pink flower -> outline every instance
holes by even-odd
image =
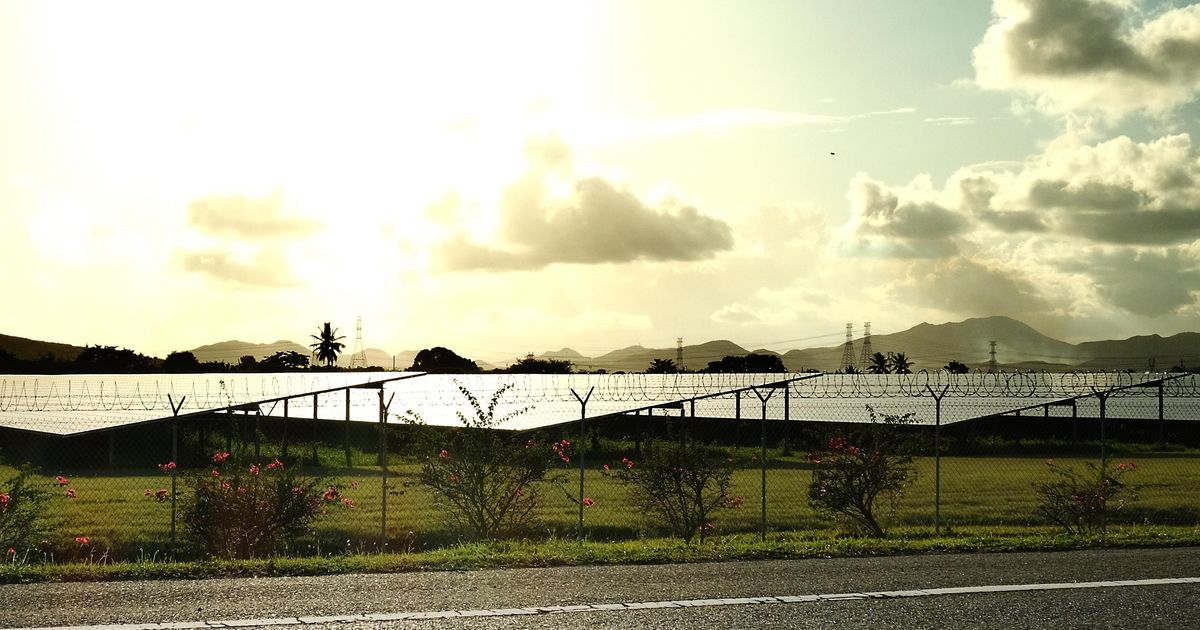
[[[88,544],[89,540],[88,536],[78,536],[74,539],[76,543],[82,545]]]
[[[221,485],[222,490],[226,491],[230,490],[232,486],[231,485],[230,483],[226,481],[227,482],[222,482]]]
[[[75,489],[71,488],[68,488],[65,493],[68,498],[72,498],[73,499],[77,497]]]
[[[220,476],[220,472],[216,469],[212,469],[210,475],[211,473],[211,477],[216,478]]]
[[[6,552],[8,556],[15,556],[16,552],[15,548],[12,547],[8,547]]]
[[[176,464],[174,461],[170,461],[164,464],[160,464],[158,467],[164,472],[170,472],[176,469]]]
[[[440,459],[446,459],[450,457],[450,453],[446,449],[442,449],[439,454]]]
[[[69,481],[64,475],[59,475],[54,478],[60,487],[68,485]]]
[[[355,508],[355,503],[352,499],[348,498],[342,498],[342,504],[346,507],[351,509]]]
[[[278,459],[276,458],[267,466],[268,470],[284,470],[284,464]]]
[[[351,489],[357,489],[359,482],[356,480],[351,480],[350,485]]]
[[[520,488],[517,488],[514,494],[518,497],[523,497],[524,495],[523,489],[519,487]]]
[[[224,451],[216,453],[212,456],[212,461],[215,463],[222,463],[230,457],[230,453],[227,451]]]
[[[322,495],[323,500],[331,502],[338,501],[341,497],[340,493],[336,486],[330,486]]]
[[[257,476],[260,472],[260,467],[256,464],[251,464],[248,469],[249,474]]]
[[[147,497],[153,496],[154,492],[152,489],[148,488],[144,490],[144,496]]]
[[[11,500],[10,494],[0,494],[0,508],[7,508]]]
[[[583,500],[583,505],[586,507],[591,507],[594,503],[594,501],[589,497],[585,496]]]
[[[301,487],[297,486],[293,486],[291,490],[293,494],[301,494],[303,491]]]
[[[165,502],[168,498],[169,491],[165,488],[160,488],[155,492],[155,496],[160,503]]]
[[[743,507],[744,501],[743,497],[740,495],[732,497],[725,497],[724,500],[725,506],[734,509],[740,509]]]
[[[631,460],[626,457],[622,459],[622,462],[625,466],[627,470],[634,468],[635,463]]]
[[[610,474],[610,468],[608,464],[604,464],[602,467],[602,473],[606,476]]]

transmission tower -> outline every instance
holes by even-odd
[[[350,369],[362,368],[366,368],[365,350],[363,345],[362,324],[362,320],[361,315],[357,317],[356,326],[356,338],[354,350],[351,360]]]
[[[871,337],[871,322],[864,322],[864,336],[862,341],[862,345],[859,364],[864,366],[864,369],[870,366],[871,360],[873,353]]]
[[[990,357],[988,367],[988,373],[994,373],[997,371],[996,354],[996,341],[994,340],[989,341],[990,347]]]
[[[843,355],[841,361],[842,367],[846,372],[850,372],[852,368],[856,368],[855,361],[852,334],[853,323],[846,323],[846,338]]]
[[[676,359],[675,362],[678,370],[683,370],[683,337],[677,337]]]

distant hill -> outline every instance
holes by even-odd
[[[307,356],[311,354],[311,349],[291,341],[281,340],[271,343],[258,344],[236,340],[231,340],[197,347],[191,350],[199,362],[222,362],[232,365],[237,365],[241,357],[247,355],[254,356],[258,361],[278,352],[285,351],[295,351]]]
[[[1109,340],[1105,341],[1083,342],[1076,346],[1082,356],[1087,358],[1079,366],[1088,369],[1127,369],[1144,370],[1148,368],[1149,361],[1153,359],[1157,370],[1166,370],[1182,363],[1186,366],[1193,367],[1200,364],[1200,333],[1186,332],[1163,338],[1159,335],[1137,336],[1118,341]]]
[[[1185,332],[1170,336],[1146,335],[1120,340],[1091,341],[1073,344],[1054,339],[1013,318],[998,316],[938,324],[922,323],[906,330],[872,337],[872,351],[884,353],[903,352],[914,364],[914,369],[938,370],[954,359],[974,369],[986,369],[989,358],[989,341],[996,340],[997,366],[1006,369],[1046,370],[1087,369],[1095,370],[1148,369],[1151,359],[1158,370],[1165,371],[1177,365],[1200,367],[1200,332]],[[542,353],[538,358],[571,361],[576,370],[642,372],[656,359],[676,360],[677,351],[675,347],[653,348],[633,345],[590,358],[568,347]],[[202,362],[216,361],[236,365],[242,356],[251,355],[260,360],[279,351],[294,351],[309,356],[309,347],[287,340],[261,344],[232,340],[198,347],[190,351]],[[0,334],[0,348],[23,361],[34,361],[50,353],[60,361],[73,361],[85,347]],[[789,350],[779,355],[790,371],[813,369],[830,372],[842,369],[843,346],[839,345]],[[727,355],[747,355],[748,350],[729,340],[716,340],[683,347],[683,365],[690,370],[699,370]],[[365,350],[368,365],[391,370],[394,358],[384,350],[372,348]],[[408,350],[395,354],[395,368],[402,370],[410,367],[418,351]],[[860,361],[864,341],[861,337],[853,341],[855,363]],[[348,367],[351,354],[344,351],[338,364]],[[475,360],[484,371],[494,369],[491,364]],[[779,354],[765,349],[754,351],[766,354]]]
[[[52,354],[59,360],[73,361],[85,348],[82,347],[59,343],[42,341],[19,337],[0,334],[0,349],[5,350],[16,358],[25,361],[37,360],[45,355]]]
[[[881,353],[902,352],[914,363],[913,369],[940,369],[951,360],[957,360],[973,368],[986,368],[989,358],[989,340],[997,341],[997,365],[1011,368],[1021,364],[1037,364],[1044,369],[1065,368],[1082,359],[1076,346],[1044,335],[1025,324],[1009,317],[995,316],[941,324],[922,323],[902,332],[872,336],[872,351]],[[843,345],[789,351],[783,354],[784,363],[790,370],[813,369],[832,371],[842,368]],[[854,355],[856,363],[860,363],[863,339],[854,339]]]

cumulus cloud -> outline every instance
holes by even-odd
[[[1197,294],[1200,290],[1200,262],[1181,249],[1149,251],[1125,248],[1113,251],[1094,251],[1073,262],[1062,265],[1066,270],[1078,272],[1090,277],[1095,284],[1099,294],[1118,307],[1135,314],[1154,316],[1176,312],[1196,303]]]
[[[1018,316],[1046,308],[1047,303],[1034,284],[1020,272],[962,258],[926,263],[913,267],[904,281],[891,287],[890,293],[893,300],[915,300],[923,305],[966,315],[1003,315]]]
[[[966,314],[1033,312],[1046,308],[1074,311],[1073,300],[1094,300],[1141,316],[1165,316],[1195,305],[1196,273],[1194,250],[1200,242],[1200,156],[1187,134],[1169,135],[1144,143],[1123,137],[1088,145],[1069,132],[1023,163],[961,168],[939,188],[923,176],[904,186],[890,186],[861,175],[852,180],[849,193],[851,218],[844,228],[842,250],[910,260],[908,282],[898,285],[927,303]],[[1087,292],[1063,293],[1062,283],[1068,276],[1092,285]],[[1057,286],[1054,296],[1037,291],[1040,286]]]
[[[275,250],[268,249],[256,251],[248,256],[239,256],[220,250],[184,253],[180,259],[185,271],[202,273],[217,279],[236,284],[267,288],[278,288],[296,286],[298,282],[291,272],[286,256]]]
[[[319,223],[307,218],[290,216],[284,212],[283,192],[277,191],[268,196],[258,197],[240,194],[224,195],[213,194],[192,201],[187,208],[187,220],[194,233],[186,240],[193,243],[181,249],[176,259],[186,271],[199,273],[230,283],[266,288],[295,286],[299,283],[292,272],[287,249],[288,245],[315,234],[321,227]]]
[[[722,307],[712,315],[712,320],[720,324],[739,325],[753,324],[761,321],[760,317],[754,313],[752,309],[740,303],[731,303]]]
[[[247,240],[299,237],[311,235],[319,229],[319,223],[310,219],[286,216],[283,211],[283,194],[277,191],[267,197],[254,197],[240,194],[228,195],[211,195],[197,199],[189,204],[187,217],[190,225],[200,231],[214,236],[230,236]]]
[[[1115,118],[1137,110],[1159,115],[1194,99],[1200,89],[1200,5],[1173,8],[1146,18],[1135,2],[1108,0],[994,0],[994,21],[973,53],[977,83],[985,88],[1020,91],[1032,98],[1037,107],[1047,111],[1092,111]]]
[[[541,268],[554,263],[615,263],[639,260],[692,261],[708,258],[733,246],[732,230],[726,222],[704,215],[694,207],[668,202],[653,208],[633,193],[603,178],[593,177],[570,181],[567,195],[553,195],[549,189],[550,171],[563,171],[569,164],[569,154],[557,143],[532,144],[528,153],[530,169],[502,192],[500,205],[499,244],[479,244],[459,232],[436,247],[435,256],[442,267],[449,270],[517,270]]]
[[[950,256],[959,252],[955,238],[966,231],[969,226],[965,216],[928,198],[928,178],[920,178],[908,187],[893,188],[860,173],[851,180],[848,196],[851,214],[849,227],[853,252],[904,258],[926,258]]]

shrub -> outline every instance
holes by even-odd
[[[35,472],[29,468],[20,468],[15,475],[0,483],[0,551],[25,551],[38,546],[46,533],[42,510],[51,493],[31,485]]]
[[[742,497],[730,497],[728,493],[731,485],[733,463],[728,451],[690,441],[683,444],[672,442],[658,442],[643,449],[643,455],[637,463],[627,457],[615,466],[617,476],[630,490],[639,507],[649,514],[654,514],[665,522],[673,535],[678,536],[689,544],[698,533],[701,543],[712,528],[712,514],[723,507],[736,508],[741,506]]]
[[[470,406],[472,414],[457,412],[462,425],[447,432],[429,428],[422,436],[420,447],[427,455],[421,463],[419,482],[431,489],[450,523],[471,539],[488,539],[515,534],[532,526],[534,510],[540,501],[540,486],[546,482],[554,461],[569,461],[570,442],[563,440],[550,445],[497,430],[500,425],[525,412],[528,408],[518,409],[497,419],[496,410],[501,398],[512,386],[507,384],[493,393],[485,409],[468,389],[458,383],[458,388]],[[420,417],[409,411],[410,421],[421,422]]]
[[[828,437],[825,448],[811,454],[812,482],[809,488],[809,503],[813,508],[849,522],[857,531],[872,536],[881,537],[887,535],[877,511],[881,501],[892,505],[915,475],[912,465],[915,443],[898,427],[915,421],[913,414],[898,416],[885,415],[881,420],[869,405],[870,422],[854,428],[836,432]]]
[[[1109,512],[1122,508],[1127,501],[1136,500],[1136,489],[1122,483],[1120,479],[1138,467],[1132,462],[1112,465],[1107,460],[1100,465],[1088,461],[1083,469],[1061,466],[1048,459],[1046,464],[1051,473],[1051,480],[1032,484],[1041,500],[1034,513],[1051,523],[1062,527],[1069,534],[1077,535],[1105,531]]]
[[[227,452],[213,455],[213,468],[185,475],[183,480],[186,490],[180,501],[185,539],[206,555],[241,559],[267,556],[293,545],[297,538],[309,532],[312,523],[331,506],[353,507],[353,501],[342,496],[340,490],[323,477],[304,477],[278,460],[265,464],[233,460]],[[169,499],[167,491],[147,489],[144,494],[161,502]]]

